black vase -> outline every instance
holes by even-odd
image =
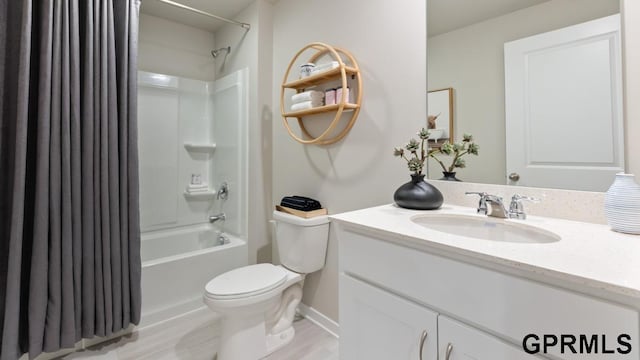
[[[432,185],[424,181],[424,174],[418,175],[411,175],[411,181],[404,184],[397,189],[394,194],[394,200],[397,205],[404,208],[420,210],[434,210],[440,208],[443,203],[443,196],[441,192]]]
[[[456,172],[449,172],[443,171],[443,177],[438,180],[453,181],[461,181],[460,179],[456,178]]]

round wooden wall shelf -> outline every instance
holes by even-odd
[[[355,59],[348,51],[322,43],[316,42],[309,44],[303,48],[293,57],[286,71],[281,88],[280,106],[284,124],[290,136],[297,141],[303,144],[328,145],[343,139],[353,126],[359,114],[362,100],[362,81],[359,67]],[[348,88],[347,80],[350,75],[357,83],[357,94],[355,103],[349,103],[345,91],[340,99],[336,99],[337,104],[321,106],[299,111],[285,111],[285,91],[292,89],[301,94],[306,89],[340,79],[342,88]],[[316,51],[306,62],[313,63],[323,56],[329,55],[340,65],[336,68],[313,74],[307,77],[291,81],[289,77],[292,69],[301,55],[308,50]],[[335,113],[334,119],[323,133],[316,137],[312,136],[306,128],[303,119],[314,115]],[[329,138],[345,112],[351,112],[351,116],[345,128],[334,136]],[[304,138],[298,136],[292,129],[288,119],[296,118]]]

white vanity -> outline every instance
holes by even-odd
[[[477,215],[475,209],[446,205],[438,211],[414,211],[386,205],[332,216],[333,223],[338,227],[339,251],[340,357],[345,360],[375,359],[388,360],[448,360],[471,359],[481,360],[556,359],[640,359],[640,237],[611,232],[607,226],[530,216],[527,220],[506,220]]]

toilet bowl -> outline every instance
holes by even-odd
[[[232,270],[218,276],[207,283],[203,298],[206,305],[221,316],[222,335],[217,360],[258,360],[283,347],[293,340],[295,333],[293,325],[296,309],[302,298],[302,286],[306,274],[319,270],[325,265],[329,221],[326,216],[309,219],[304,219],[274,211],[276,223],[276,239],[282,265],[264,264],[251,265]]]

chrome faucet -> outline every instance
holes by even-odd
[[[509,218],[509,214],[503,202],[503,198],[495,195],[486,194],[485,199],[488,206],[487,216],[502,218]]]
[[[512,197],[509,210],[510,217],[523,220],[526,219],[526,214],[524,211],[524,207],[522,203],[523,200],[529,201],[537,204],[540,200],[536,198],[515,194]]]
[[[538,199],[517,194],[513,195],[509,208],[507,210],[502,197],[495,195],[488,194],[484,192],[466,192],[465,195],[479,195],[480,197],[477,213],[493,217],[504,218],[512,218],[524,220],[526,217],[522,203],[523,200],[534,202],[539,202]]]
[[[226,220],[226,216],[225,213],[218,213],[220,214],[210,215],[209,217],[209,221],[210,223],[214,223],[221,220],[223,221]]]

